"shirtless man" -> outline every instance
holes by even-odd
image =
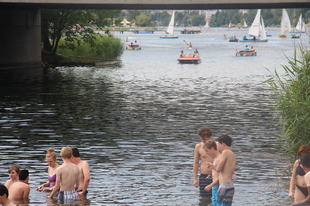
[[[15,204],[11,202],[8,198],[8,190],[5,185],[0,184],[0,204],[3,206],[15,206]]]
[[[56,184],[51,193],[49,196],[51,199],[60,188],[59,196],[58,198],[60,203],[61,204],[69,204],[74,202],[71,202],[77,199],[78,199],[78,195],[76,191],[76,190],[79,186],[79,169],[75,164],[71,162],[72,153],[72,149],[69,147],[63,147],[61,151],[61,157],[63,160],[63,164],[56,169]]]
[[[9,199],[16,204],[21,204],[29,202],[29,199],[30,187],[28,184],[29,178],[29,174],[28,170],[20,170],[19,173],[19,181],[12,184],[9,189],[9,195],[10,193]]]
[[[89,165],[86,161],[82,161],[80,157],[79,151],[77,148],[73,148],[72,151],[72,156],[71,161],[78,166],[80,170],[79,181],[79,186],[77,190],[78,194],[81,195],[85,195],[89,192],[87,190],[90,180],[90,174]]]
[[[203,199],[211,199],[212,195],[212,191],[208,191],[210,192],[204,190],[206,186],[212,183],[212,169],[208,168],[207,163],[213,163],[213,158],[209,155],[207,154],[203,148],[204,144],[207,140],[211,140],[212,133],[209,127],[203,127],[198,130],[198,135],[200,138],[202,142],[196,144],[195,148],[194,161],[193,168],[194,182],[194,186],[197,187],[199,186],[200,196]],[[198,181],[197,176],[199,167],[199,163],[201,159],[199,182]]]
[[[215,141],[211,140],[208,140],[204,145],[203,149],[205,150],[207,154],[214,158],[213,165],[216,166],[218,165],[221,155],[217,149],[217,145]],[[213,179],[212,183],[205,187],[205,190],[208,191],[212,189],[212,205],[217,205],[217,199],[218,193],[217,193],[219,181],[219,174],[216,170],[212,170],[212,179]]]
[[[218,194],[217,205],[221,206],[223,205],[228,206],[232,205],[232,203],[234,192],[234,186],[232,180],[233,175],[236,165],[236,157],[234,153],[232,152],[231,148],[232,138],[227,135],[223,135],[218,138],[219,146],[220,144],[219,150],[221,153],[221,157],[220,157],[218,165],[216,166],[211,163],[208,163],[208,167],[219,172],[219,183]]]

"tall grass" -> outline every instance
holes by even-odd
[[[309,52],[307,48],[300,47],[298,51],[298,58],[296,48],[294,53],[294,57],[290,59],[287,56],[288,64],[286,65],[281,65],[285,72],[284,76],[280,76],[276,70],[272,73],[267,69],[271,74],[271,78],[267,80],[267,81],[273,90],[276,97],[276,111],[279,118],[279,123],[283,131],[283,135],[279,136],[280,144],[282,145],[286,152],[290,161],[293,162],[297,159],[297,150],[302,145],[310,143],[310,63]]]
[[[73,39],[61,39],[57,53],[64,56],[72,56],[87,57],[94,58],[111,59],[115,59],[121,56],[124,50],[124,46],[120,39],[115,37],[112,35],[87,34]]]

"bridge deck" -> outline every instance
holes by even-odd
[[[281,8],[310,8],[310,0],[240,0],[0,0],[0,4],[2,8],[15,8],[19,7],[26,8],[60,8],[83,9],[172,9],[179,10],[198,9],[236,9]]]

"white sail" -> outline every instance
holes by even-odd
[[[287,11],[284,9],[282,9],[282,16],[283,22],[284,32],[290,32],[291,30],[291,26],[289,17]],[[282,31],[282,24],[281,26],[281,33]]]
[[[166,31],[168,33],[173,36],[174,32],[174,21],[175,11],[173,10],[172,16],[170,22]]]
[[[298,22],[296,26],[297,33],[298,32],[305,32],[305,24],[302,20],[302,14],[301,14]]]
[[[209,27],[209,22],[207,18],[208,16],[208,12],[206,11],[205,15],[205,19],[206,23],[205,28],[208,29]]]
[[[260,28],[260,21],[261,11],[262,10],[258,9],[257,13],[253,22],[249,30],[248,34],[255,36],[257,38],[259,36]]]
[[[244,28],[247,28],[247,25],[245,20],[244,23]]]
[[[232,28],[232,25],[230,20],[229,27],[230,28]]]
[[[262,17],[261,20],[261,24],[260,31],[260,35],[259,33],[260,37],[258,38],[262,39],[266,39],[266,33],[264,24],[263,19]]]

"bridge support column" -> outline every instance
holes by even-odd
[[[32,67],[41,65],[41,14],[39,9],[28,10],[24,9],[0,9],[0,42],[0,68]]]

